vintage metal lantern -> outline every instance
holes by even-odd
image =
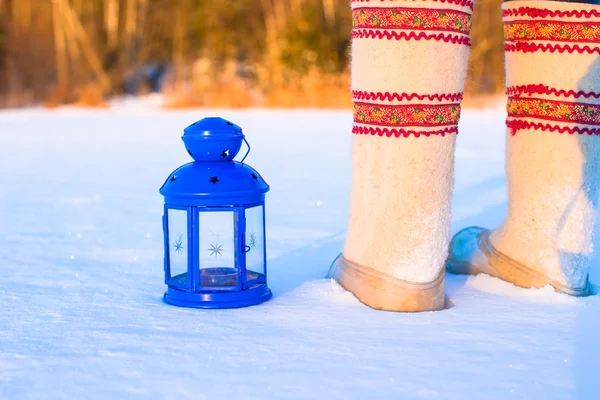
[[[187,127],[182,138],[189,154],[195,161],[177,168],[168,178],[159,191],[165,198],[163,222],[165,251],[165,283],[169,286],[163,298],[166,303],[179,306],[201,308],[233,308],[258,304],[271,298],[272,294],[267,285],[265,229],[265,194],[270,188],[259,173],[243,162],[251,149],[240,127],[221,118],[205,118]],[[245,141],[249,151],[241,162],[233,161]]]

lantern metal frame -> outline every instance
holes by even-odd
[[[164,261],[165,284],[183,289],[191,290],[192,282],[189,267],[192,263],[192,255],[189,250],[192,246],[192,230],[191,219],[192,210],[188,207],[169,205],[165,204],[164,209],[163,220],[164,246],[165,250]],[[176,210],[186,211],[186,218],[187,240],[186,246],[187,262],[188,266],[186,270],[188,283],[184,284],[171,280],[170,252],[171,252],[169,241],[170,235],[168,227],[168,213],[169,209]]]
[[[195,123],[186,129],[183,139],[188,151],[196,161],[177,168],[167,179],[161,189],[165,202],[163,211],[164,253],[164,281],[168,288],[163,297],[166,303],[177,306],[199,308],[237,308],[261,303],[272,298],[272,293],[267,284],[266,212],[265,195],[269,188],[262,176],[248,165],[233,159],[241,147],[241,141],[247,142],[239,127],[221,119],[209,118]],[[200,252],[201,236],[201,215],[217,212],[231,213],[233,230],[234,258],[232,270],[237,274],[235,285],[202,285],[202,269]],[[170,240],[169,223],[169,210],[186,211],[187,246],[186,251],[187,266],[185,282],[174,281],[171,273]],[[251,247],[247,245],[247,211],[261,207],[262,218],[259,217],[262,240],[261,272],[253,271],[257,275],[256,279],[248,280],[247,257]],[[217,150],[223,147],[225,143],[231,151],[224,160],[215,161]],[[216,170],[220,174],[218,182],[224,181],[221,186],[207,184],[207,180]],[[226,133],[231,129],[231,137]]]

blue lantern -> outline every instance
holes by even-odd
[[[265,228],[265,194],[270,188],[258,172],[243,162],[251,149],[240,127],[221,118],[205,118],[187,127],[182,138],[188,152],[195,161],[177,168],[167,179],[159,191],[165,198],[163,222],[165,250],[165,283],[169,286],[163,298],[166,303],[179,306],[199,308],[234,308],[258,304],[271,298],[272,294],[267,284]],[[244,141],[249,148],[242,162],[233,161],[241,148]]]

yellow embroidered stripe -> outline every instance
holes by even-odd
[[[353,28],[380,29],[395,29],[418,30],[441,31],[454,32],[468,35],[471,27],[471,17],[468,13],[452,10],[439,10],[420,8],[362,8],[353,10],[352,15]]]
[[[354,121],[358,123],[385,126],[440,126],[453,125],[458,123],[461,109],[459,104],[439,105],[406,105],[390,106],[366,103],[354,103]]]
[[[542,21],[530,21],[522,22],[518,21],[514,22],[505,23],[504,27],[506,40],[511,41],[534,40],[542,40],[566,42],[600,43],[600,23],[592,22],[580,22]]]
[[[589,125],[600,125],[600,105],[547,100],[541,99],[509,98],[507,104],[508,117],[525,117],[564,122],[579,123]]]

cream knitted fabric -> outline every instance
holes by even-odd
[[[509,199],[509,211],[505,223],[491,234],[491,241],[497,250],[541,274],[570,288],[585,288],[593,248],[593,233],[600,180],[600,105],[600,7],[591,5],[545,1],[515,1],[503,4],[506,39],[506,54],[508,131],[506,163]]]
[[[431,282],[438,277],[444,265],[449,241],[450,207],[453,178],[455,140],[469,52],[472,4],[471,0],[407,1],[377,0],[353,0],[352,88],[355,102],[351,194],[349,225],[343,254],[346,259],[398,279],[419,283]]]

